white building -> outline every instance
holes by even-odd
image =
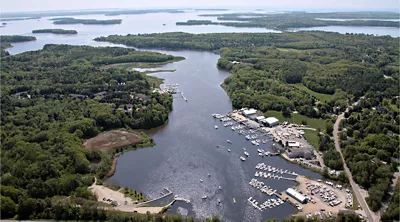
[[[247,117],[251,115],[257,114],[255,113],[258,111],[252,108],[251,109],[245,110],[243,111],[243,115],[245,115]]]
[[[279,120],[277,118],[273,117],[269,117],[265,119],[265,122],[267,126],[272,127],[278,125],[279,125]]]
[[[296,200],[303,204],[305,204],[307,202],[307,198],[292,188],[288,188],[286,191],[287,194],[292,197]]]

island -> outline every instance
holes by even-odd
[[[65,17],[63,18],[55,18],[50,20],[54,20],[53,24],[75,24],[94,25],[108,25],[121,24],[122,20],[120,19],[103,20],[89,19],[80,19],[70,18]]]
[[[186,22],[176,22],[176,25],[208,25],[217,24],[219,23],[214,23],[210,20],[189,20]]]
[[[32,33],[44,33],[61,34],[75,34],[79,33],[75,30],[56,29],[39,29],[37,30],[33,30]]]
[[[313,145],[325,166],[312,167],[313,171],[320,172],[324,177],[354,186],[354,193],[370,221],[371,210],[375,212],[387,209],[382,204],[395,186],[393,178],[397,178],[397,168],[399,164],[399,142],[400,128],[398,124],[400,108],[400,102],[398,95],[400,82],[399,57],[399,39],[388,36],[376,36],[360,34],[344,34],[315,31],[311,32],[297,32],[269,33],[230,33],[196,34],[178,32],[172,33],[131,35],[123,36],[116,35],[96,38],[95,40],[142,48],[154,48],[207,50],[216,52],[222,55],[217,64],[220,69],[229,71],[233,74],[225,79],[222,85],[232,101],[232,105],[238,109],[251,107],[263,113],[264,117],[274,117],[286,122],[305,127],[305,138]],[[382,216],[386,218],[393,218],[398,207],[391,205]],[[276,141],[289,151],[289,144],[276,137]],[[305,158],[301,152],[289,158],[300,162],[300,158]],[[362,196],[356,183],[368,192],[368,197]],[[312,164],[304,164],[305,168]]]
[[[2,212],[1,218],[12,218],[16,215],[19,219],[48,218],[61,218],[67,220],[91,218],[97,220],[110,220],[115,217],[132,216],[133,212],[127,213],[115,210],[112,206],[117,199],[107,195],[114,201],[106,201],[94,194],[95,190],[104,188],[103,180],[112,174],[116,159],[120,153],[127,150],[153,146],[155,141],[139,130],[160,126],[168,120],[168,115],[172,108],[172,98],[170,94],[152,93],[159,87],[153,79],[142,73],[114,67],[107,65],[134,62],[145,64],[173,62],[184,58],[164,54],[117,47],[99,47],[60,45],[49,44],[44,46],[41,50],[1,56],[2,71],[1,92],[2,107],[1,112],[2,150],[1,154],[2,168],[1,192]],[[124,187],[118,193],[122,199],[130,198],[129,203],[147,201],[143,194]],[[147,208],[137,207],[143,215],[133,215],[140,220],[172,221],[177,215],[146,215]],[[36,39],[28,36],[2,36],[2,42],[18,42]],[[75,209],[73,214],[68,214],[69,209]],[[46,215],[42,214],[46,206]],[[157,210],[166,210],[158,206]],[[93,193],[88,187],[93,188]]]
[[[198,20],[195,22],[191,20],[184,22],[177,22],[176,25],[220,25],[238,27],[252,27],[267,28],[277,30],[287,30],[293,28],[302,28],[324,26],[363,26],[386,27],[399,27],[400,23],[399,21],[390,21],[390,19],[399,19],[399,13],[382,12],[372,13],[347,12],[345,13],[317,13],[295,12],[286,12],[284,13],[274,14],[252,13],[238,13],[216,14],[205,14],[199,15],[205,17],[216,17],[220,22],[211,22],[208,20]],[[229,22],[223,22],[225,21],[231,21]]]

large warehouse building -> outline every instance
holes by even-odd
[[[277,118],[273,117],[269,117],[263,120],[263,122],[264,122],[266,126],[271,127],[278,125],[279,125],[279,120]]]
[[[288,188],[286,191],[287,194],[292,197],[296,200],[303,204],[307,203],[307,198],[292,188]]]

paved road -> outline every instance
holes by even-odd
[[[362,195],[358,186],[354,181],[352,177],[352,175],[344,159],[343,155],[341,151],[338,135],[339,129],[339,124],[344,118],[344,113],[343,113],[338,116],[338,117],[334,125],[334,129],[333,133],[334,137],[335,149],[340,153],[342,160],[344,164],[344,169],[347,175],[352,188],[355,194],[360,205],[365,213],[366,216],[368,221],[372,222],[377,221],[379,221],[380,218],[375,215],[374,214],[369,208],[366,202],[364,197]]]

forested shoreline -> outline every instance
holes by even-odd
[[[1,175],[1,190],[2,206],[2,218],[8,218],[17,215],[17,219],[84,219],[88,217],[77,218],[77,214],[67,214],[68,209],[84,214],[77,205],[91,206],[90,201],[95,200],[92,193],[86,188],[93,183],[94,174],[100,179],[109,171],[116,149],[104,152],[97,150],[83,150],[83,141],[105,131],[116,129],[132,130],[137,129],[146,129],[162,125],[168,120],[168,114],[172,109],[172,96],[163,94],[153,93],[151,88],[158,87],[150,82],[146,75],[138,72],[115,68],[107,68],[103,65],[130,62],[162,62],[175,61],[175,56],[116,47],[100,47],[57,45],[45,45],[42,50],[25,52],[17,55],[5,55],[1,57],[2,70],[1,75],[1,158],[2,162]],[[91,208],[86,214],[98,219],[92,212],[99,210]],[[130,110],[119,107],[129,106]],[[64,197],[71,196],[69,200]]]
[[[185,49],[210,50],[217,52],[221,55],[217,66],[234,74],[224,80],[223,86],[232,100],[233,106],[237,108],[252,107],[265,111],[272,110],[280,111],[285,115],[290,115],[294,111],[312,118],[321,118],[326,120],[325,127],[321,126],[327,135],[321,135],[319,149],[326,154],[325,160],[330,167],[340,170],[341,162],[331,140],[335,115],[343,111],[354,102],[359,101],[346,115],[348,119],[343,122],[340,137],[343,144],[344,156],[356,182],[368,189],[370,197],[366,200],[373,211],[380,210],[382,201],[387,198],[392,178],[398,163],[391,158],[399,159],[399,111],[400,104],[398,96],[399,89],[399,47],[399,39],[386,36],[379,37],[359,34],[345,34],[318,32],[277,33],[266,33],[193,34],[185,33],[170,33],[99,37],[96,41],[105,41],[137,47],[150,48]],[[316,92],[322,98],[330,98],[325,100],[317,99]]]
[[[95,19],[78,19],[67,17],[63,17],[59,18],[50,19],[53,20],[53,24],[59,24],[57,25],[68,24],[75,24],[94,25],[108,25],[121,24],[122,20],[120,19],[99,20]]]
[[[44,33],[61,34],[75,34],[79,33],[75,30],[56,29],[39,29],[37,30],[33,30],[32,33]]]
[[[326,13],[289,12],[284,13],[271,14],[253,13],[238,13],[216,14],[204,14],[198,16],[209,17],[217,17],[218,22],[212,22],[209,20],[198,20],[195,22],[191,20],[184,22],[177,22],[176,25],[218,25],[238,27],[255,27],[272,29],[277,30],[287,30],[293,28],[302,28],[324,26],[361,26],[384,27],[399,27],[400,21],[386,21],[381,19],[399,19],[399,13],[383,12],[374,12],[370,13],[360,12],[348,12]],[[351,19],[349,20],[340,21],[328,20],[322,20],[327,19]]]

